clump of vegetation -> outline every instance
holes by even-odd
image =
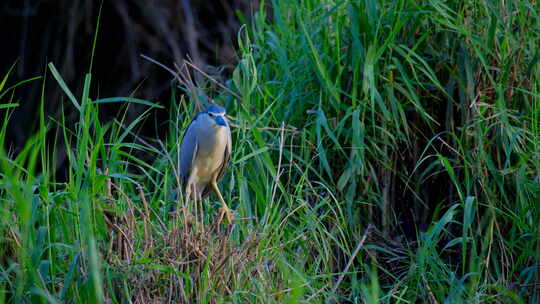
[[[90,94],[91,75],[87,74],[82,95],[75,98],[52,64],[49,69],[79,117],[77,125],[67,125],[64,119],[47,119],[41,110],[40,128],[17,156],[5,151],[1,156],[0,198],[5,207],[0,210],[0,299],[14,303],[37,302],[123,302],[272,303],[295,302],[436,303],[536,303],[540,297],[540,71],[539,59],[540,21],[535,2],[413,1],[340,1],[312,0],[267,2],[238,35],[240,60],[229,82],[218,85],[209,78],[198,87],[174,88],[170,119],[157,127],[169,129],[165,141],[138,137],[138,124],[160,105],[135,98],[98,98]],[[213,197],[202,204],[185,206],[175,171],[180,138],[198,104],[207,102],[205,94],[226,107],[233,123],[233,152],[230,168],[220,186],[227,202],[242,220],[229,227],[215,227],[214,218],[220,205]],[[128,124],[122,118],[102,124],[99,119],[100,104],[112,102],[139,103],[149,107],[145,114]],[[67,180],[60,182],[55,173],[56,141],[67,145]],[[0,85],[7,120],[15,105],[3,81]],[[141,159],[140,154],[152,155],[152,162]],[[176,95],[185,91],[192,101]],[[5,122],[0,141],[5,137]]]

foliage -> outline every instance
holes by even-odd
[[[233,152],[231,166],[219,188],[240,220],[228,227],[213,225],[219,205],[214,197],[202,203],[185,205],[175,171],[180,138],[196,107],[175,93],[189,92],[193,101],[201,99],[200,91],[174,87],[170,119],[157,127],[169,129],[165,142],[138,137],[138,126],[158,104],[131,98],[93,98],[90,94],[91,77],[88,73],[80,99],[71,93],[52,64],[50,69],[80,117],[76,126],[41,115],[39,129],[16,156],[8,151],[1,155],[0,198],[2,202],[0,233],[0,298],[10,303],[108,301],[115,302],[279,303],[287,302],[402,303],[540,303],[540,68],[539,61],[540,17],[534,1],[348,1],[310,0],[266,2],[239,34],[240,62],[224,88],[211,81],[198,85],[227,109],[233,123]],[[134,122],[126,123],[122,118],[102,124],[98,119],[101,102],[143,103],[150,108]],[[67,145],[68,171],[65,183],[56,177],[57,140]],[[142,160],[140,153],[153,155],[152,163]],[[8,118],[13,108],[1,109]]]

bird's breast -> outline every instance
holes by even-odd
[[[209,132],[204,132],[199,136],[198,145],[198,154],[205,156],[216,154],[220,154],[221,157],[225,150],[227,144],[228,138],[227,129],[224,127],[218,127],[213,130],[209,130]]]
[[[228,139],[227,129],[223,127],[219,127],[215,132],[210,132],[206,134],[202,134],[201,139],[198,143],[198,151],[193,164],[198,173],[199,183],[206,183],[210,181],[218,171],[222,164]]]

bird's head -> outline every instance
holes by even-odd
[[[227,122],[225,116],[226,111],[223,107],[215,105],[212,105],[207,108],[203,113],[207,114],[210,119],[214,122],[216,127],[223,126],[221,127],[227,126]]]

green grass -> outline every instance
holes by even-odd
[[[194,114],[196,90],[172,88],[171,118],[157,127],[169,130],[165,141],[138,137],[140,125],[160,105],[131,97],[101,98],[92,95],[92,74],[87,74],[81,96],[71,93],[52,63],[42,88],[59,84],[68,97],[64,107],[78,116],[45,117],[43,108],[47,98],[42,94],[38,128],[21,151],[0,151],[0,302],[15,303],[142,303],[146,301],[200,303],[450,303],[540,303],[540,15],[535,1],[342,1],[312,0],[266,2],[239,33],[239,64],[226,85],[237,97],[209,81],[198,85],[228,110],[234,124],[232,164],[220,186],[227,202],[243,220],[230,227],[212,226],[220,205],[215,198],[187,206],[190,214],[180,212],[183,202],[175,172],[180,136]],[[149,109],[135,121],[125,121],[122,114],[114,121],[99,122],[100,105],[107,102],[141,103]],[[16,107],[14,89],[0,82],[0,114],[5,117],[0,134],[0,143],[4,143],[7,121]],[[68,168],[57,168],[64,146]],[[190,92],[192,98],[179,97],[182,92]],[[65,170],[65,181],[56,175]]]

